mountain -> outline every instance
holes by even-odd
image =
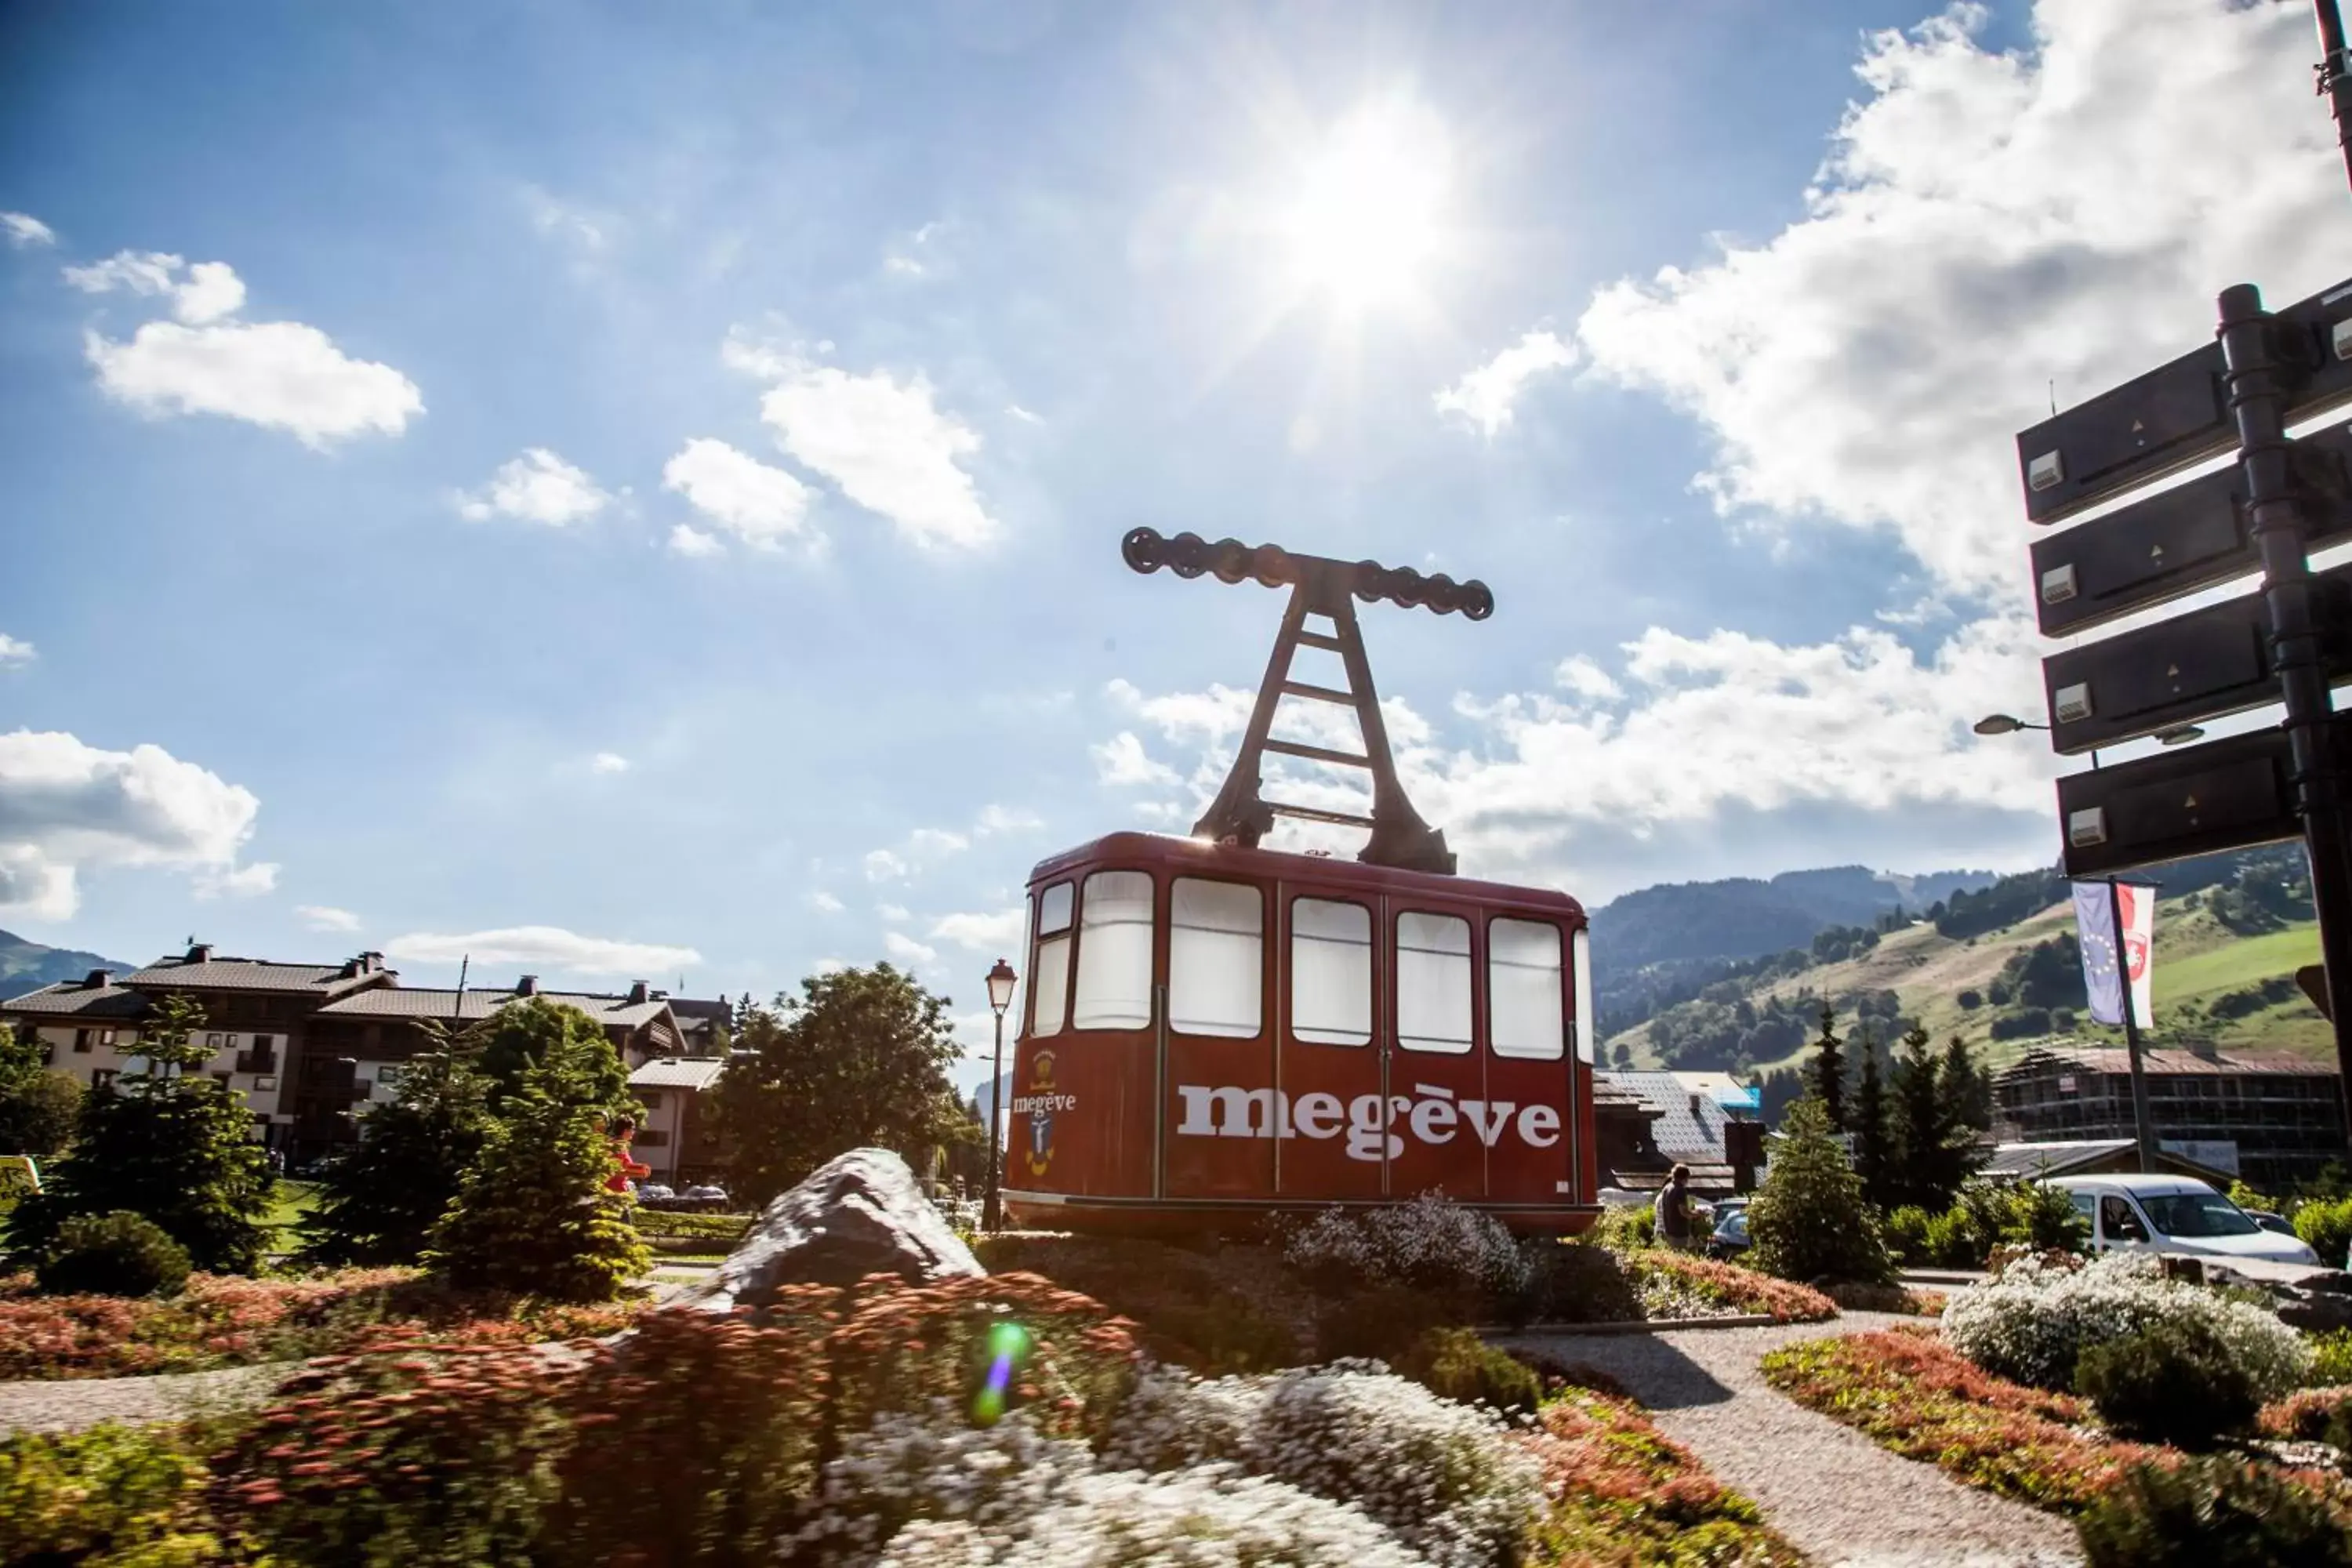
[[[1620,972],[1674,960],[1741,958],[1807,946],[1823,930],[1868,925],[1898,909],[1917,912],[1958,892],[1981,889],[1997,879],[1990,871],[1949,871],[1909,878],[1849,866],[1781,873],[1767,881],[1746,878],[1656,886],[1625,894],[1591,912],[1595,959]]]
[[[62,981],[81,979],[94,969],[108,969],[120,977],[142,966],[110,959],[90,952],[52,948],[0,930],[0,1001]]]

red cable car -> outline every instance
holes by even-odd
[[[1118,833],[1041,862],[1029,879],[1028,984],[1017,1033],[1002,1200],[1015,1224],[1130,1233],[1233,1227],[1269,1212],[1397,1203],[1433,1190],[1486,1210],[1521,1232],[1581,1231],[1598,1212],[1591,1089],[1593,1017],[1585,913],[1566,893],[1458,879],[1443,837],[1415,815],[1396,778],[1350,600],[1380,599],[1483,619],[1494,606],[1485,584],[1381,568],[1137,530],[1122,544],[1131,567],[1292,586],[1292,597],[1233,773],[1190,837]],[[1265,752],[1370,771],[1370,816],[1263,801],[1259,769]],[[1351,707],[1364,740],[1360,755],[1270,736],[1276,704],[1285,695]],[[1278,815],[1369,829],[1357,862],[1259,847]],[[1339,654],[1348,690],[1292,680],[1291,661],[1302,645]]]

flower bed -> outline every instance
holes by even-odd
[[[1927,1318],[1940,1317],[1948,1305],[1948,1293],[1933,1289],[1895,1286],[1842,1282],[1832,1285],[1827,1292],[1842,1310],[1887,1312]]]
[[[1818,1290],[1727,1263],[1669,1250],[1650,1248],[1626,1254],[1626,1268],[1643,1277],[1645,1287],[1651,1279],[1664,1279],[1728,1314],[1768,1314],[1777,1322],[1823,1321],[1837,1316],[1837,1302]]]
[[[1755,1503],[1715,1481],[1683,1447],[1666,1438],[1633,1402],[1589,1388],[1571,1388],[1544,1408],[1531,1447],[1542,1466],[1551,1507],[1532,1540],[1529,1560],[1623,1568],[1705,1563],[1714,1568],[1756,1568],[1802,1562],[1796,1549],[1764,1523]]]
[[[607,1334],[625,1326],[643,1309],[636,1304],[586,1308],[447,1289],[404,1269],[362,1269],[297,1280],[194,1274],[181,1295],[165,1299],[38,1295],[24,1276],[0,1280],[0,1379],[78,1379],[174,1373],[331,1353],[400,1324],[428,1329],[441,1341],[478,1344],[513,1343]]]

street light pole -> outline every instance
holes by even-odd
[[[1001,1227],[1000,1155],[1003,1102],[1003,1025],[1016,978],[1009,963],[1001,957],[987,976],[988,994],[994,1016],[994,1048],[991,1085],[987,1176],[982,1224],[984,1230],[993,1233]]]

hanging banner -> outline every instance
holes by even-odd
[[[2105,1025],[2121,1025],[2126,973],[2135,1022],[2146,1027],[2152,1019],[2152,936],[2155,889],[2119,882],[2112,890],[2105,882],[2078,882],[2072,884],[2083,970],[2092,1019]],[[2119,908],[2122,919],[2120,947],[2125,963],[2117,963],[2118,943],[2115,915]]]

